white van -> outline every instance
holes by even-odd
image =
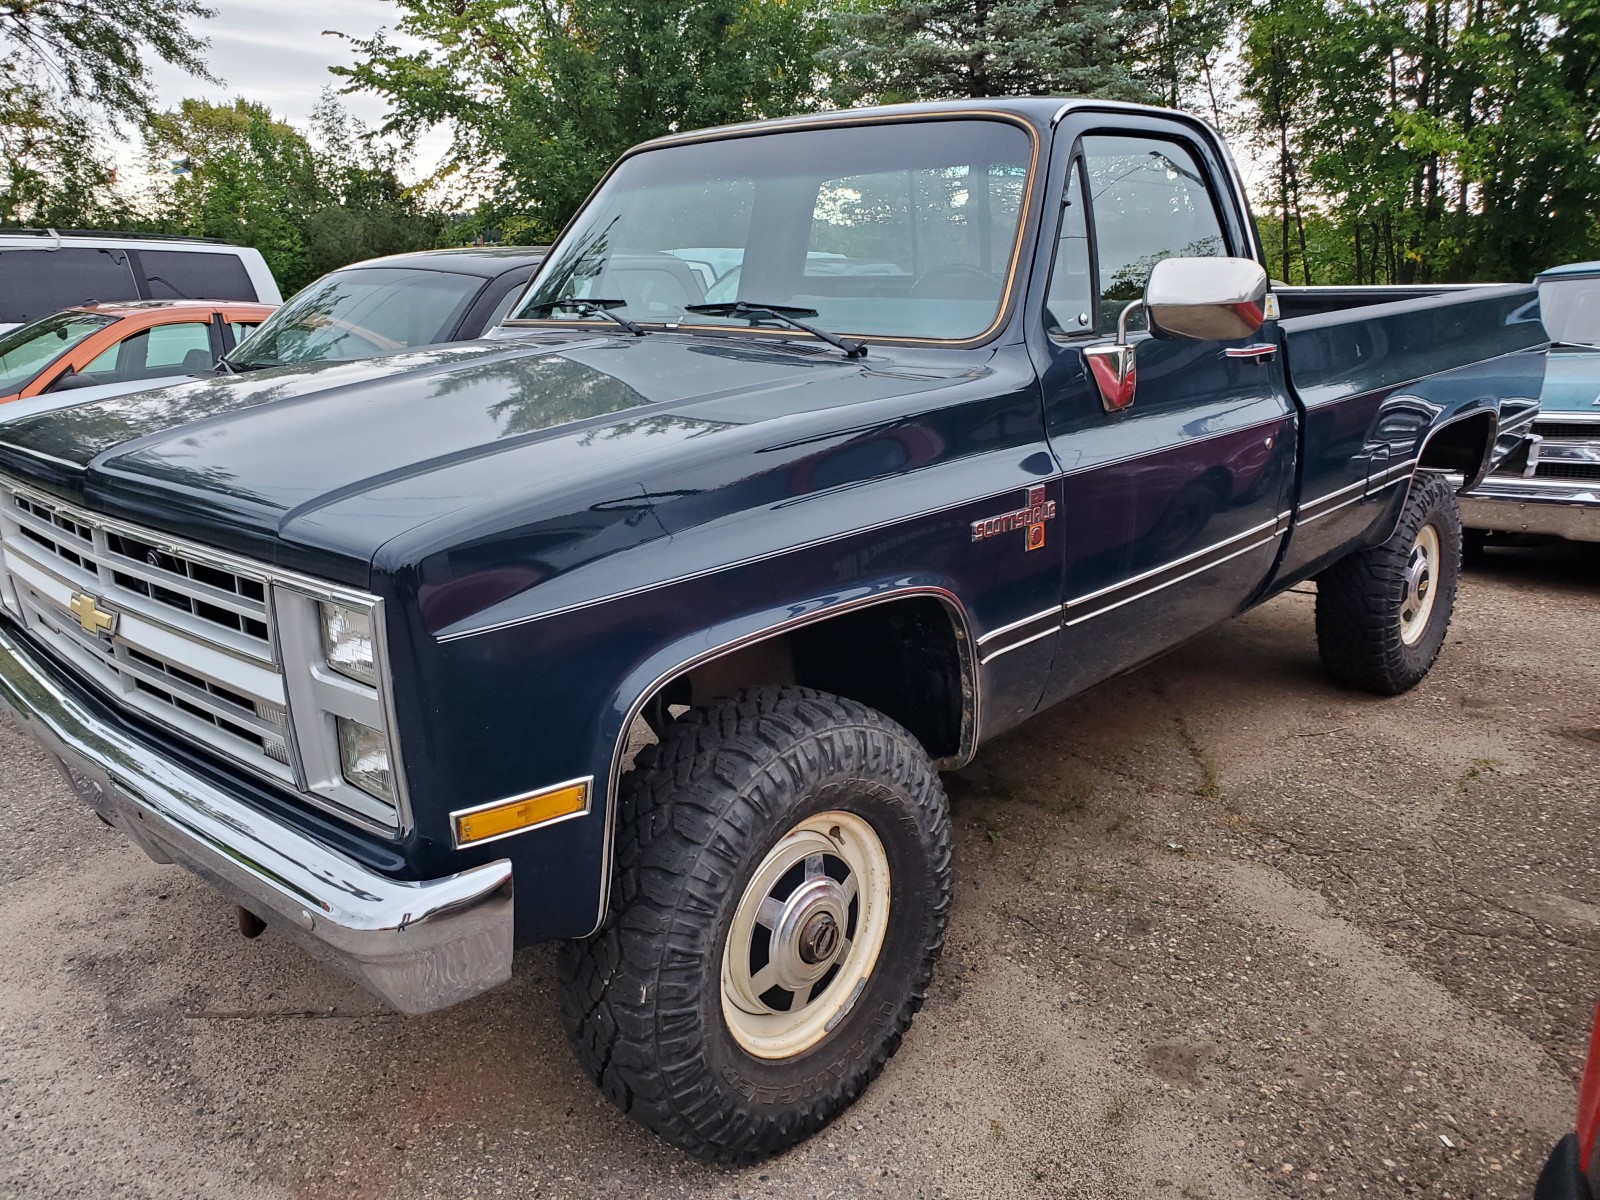
[[[0,229],[0,332],[72,305],[144,299],[193,299],[281,303],[281,292],[260,252],[214,239],[77,231]]]

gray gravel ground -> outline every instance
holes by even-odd
[[[243,941],[225,904],[182,872],[152,864],[73,804],[40,755],[3,729],[0,736],[0,919],[0,1196],[394,1198],[531,1196],[912,1197],[1528,1196],[1542,1154],[1570,1122],[1588,1015],[1600,989],[1600,548],[1503,552],[1465,580],[1455,628],[1435,674],[1413,694],[1385,703],[1331,686],[1316,667],[1309,596],[1290,595],[1130,676],[1098,688],[986,748],[975,765],[948,779],[957,823],[959,891],[948,948],[927,1007],[883,1077],[831,1131],[759,1169],[720,1171],[683,1158],[614,1112],[578,1073],[557,1026],[548,949],[524,952],[512,985],[434,1018],[400,1018],[272,936]]]

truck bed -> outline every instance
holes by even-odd
[[[1542,345],[1548,340],[1539,318],[1536,289],[1530,284],[1486,284],[1482,285],[1440,285],[1429,288],[1389,287],[1275,289],[1282,315],[1280,326],[1289,381],[1298,398],[1308,406],[1395,386],[1433,374]]]
[[[1272,290],[1278,299],[1281,316],[1285,319],[1328,314],[1356,308],[1435,298],[1498,285],[1466,284],[1370,285],[1324,285],[1298,286],[1275,284]]]

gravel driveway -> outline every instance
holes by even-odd
[[[1574,1086],[1600,973],[1600,547],[1504,552],[1465,579],[1455,626],[1436,672],[1410,696],[1382,702],[1331,686],[1316,667],[1310,596],[1293,594],[1008,734],[948,783],[955,809],[959,884],[949,944],[928,1005],[883,1077],[842,1121],[804,1147],[754,1170],[720,1171],[681,1157],[614,1112],[576,1071],[556,1021],[549,950],[524,951],[511,986],[429,1019],[396,1017],[274,936],[242,940],[227,905],[184,873],[152,864],[69,800],[53,771],[26,743],[0,731],[0,1039],[0,1196],[187,1197],[947,1196],[952,1197],[1527,1196],[1543,1154],[1572,1119]]]

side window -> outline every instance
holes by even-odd
[[[1093,330],[1095,306],[1090,265],[1088,232],[1080,163],[1073,161],[1066,189],[1060,229],[1054,254],[1046,305],[1047,330],[1054,336],[1067,336]]]
[[[231,321],[228,323],[232,334],[235,346],[258,327],[259,322],[247,322]]]
[[[1152,267],[1166,257],[1224,256],[1228,251],[1220,219],[1202,170],[1192,153],[1178,141],[1148,136],[1093,135],[1083,138],[1083,155],[1091,198],[1100,293],[1098,306],[1100,329],[1113,327],[1123,307],[1141,297]],[[1142,316],[1129,323],[1131,328],[1144,328]]]
[[[149,330],[145,356],[146,377],[186,372],[191,370],[209,368],[213,359],[208,323],[187,322],[154,327]]]
[[[57,250],[9,249],[0,252],[0,324],[22,323],[45,317],[64,308],[92,301],[107,302],[138,299],[138,292],[126,251],[114,247],[98,248],[65,248]]]
[[[242,261],[237,254],[205,251],[169,251],[141,250],[140,257],[152,299],[195,299],[253,301],[258,298]]]
[[[204,323],[190,322],[161,326],[140,332],[101,353],[81,372],[100,383],[132,381],[193,372],[208,369],[212,360],[209,326]]]

